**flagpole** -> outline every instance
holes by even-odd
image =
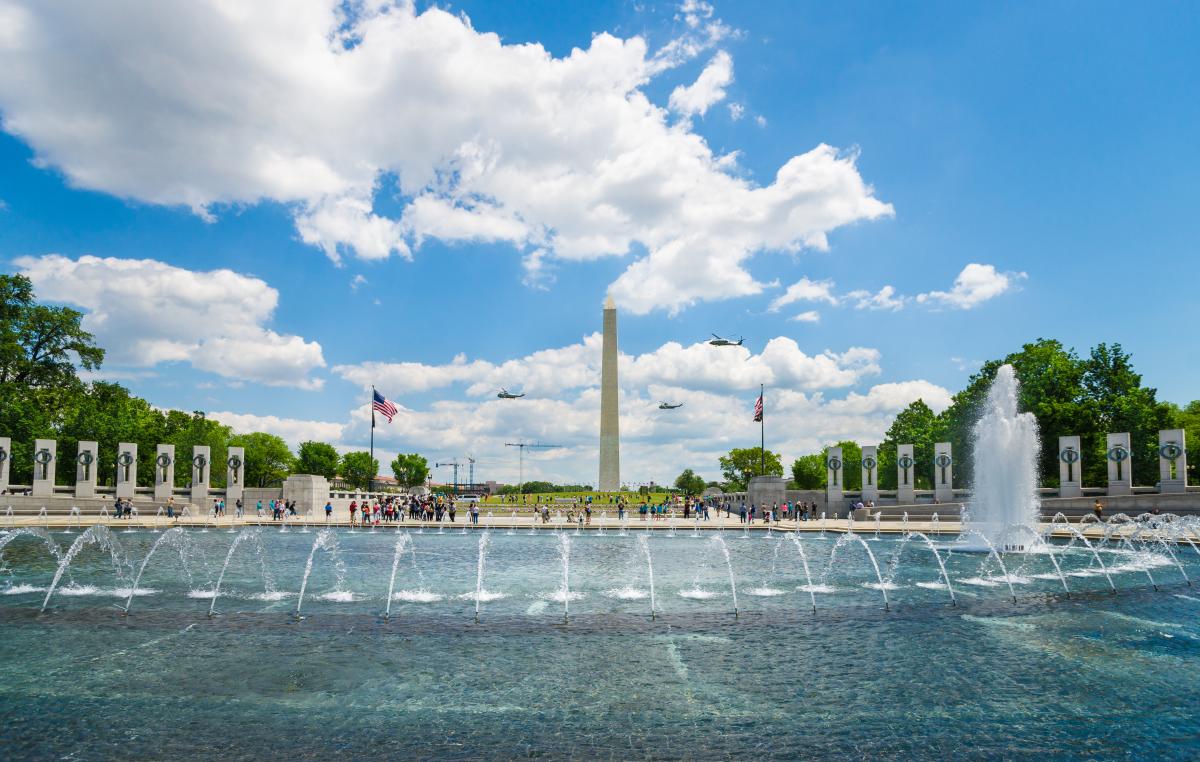
[[[376,423],[375,418],[374,400],[375,392],[375,387],[372,385],[371,414],[372,417],[370,435],[370,456],[373,462],[374,460],[374,455],[373,436]],[[372,485],[373,487],[373,477],[368,489],[369,492]]]
[[[763,402],[763,412],[760,418],[760,475],[765,475],[765,401],[764,396],[765,388],[765,384],[760,384],[760,398]]]

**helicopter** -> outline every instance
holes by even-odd
[[[659,403],[658,409],[663,410],[672,410],[681,407],[683,403],[670,404],[664,401]]]
[[[525,393],[515,394],[511,393],[506,390],[508,389],[502,388],[500,392],[497,395],[498,398],[503,399],[517,399],[525,396]]]
[[[743,346],[744,338],[739,338],[736,342],[728,339],[723,338],[715,334],[712,334],[713,338],[707,342],[711,345],[720,347],[727,346]]]

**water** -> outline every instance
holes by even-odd
[[[981,416],[973,428],[974,483],[972,487],[971,506],[964,530],[987,540],[988,544],[1007,550],[1023,547],[1028,541],[1016,528],[1037,523],[1039,509],[1037,464],[1040,442],[1036,418],[1030,413],[1017,413],[1019,385],[1012,365],[1000,366],[990,389]]]
[[[1200,735],[1200,681],[1200,604],[1149,528],[1140,538],[1099,550],[1120,592],[1115,595],[1083,542],[1051,541],[1072,589],[1067,599],[1051,564],[1046,553],[999,554],[1028,577],[1013,603],[1005,586],[971,586],[951,608],[946,586],[999,569],[990,554],[947,552],[915,533],[889,577],[891,613],[880,611],[880,591],[862,586],[880,579],[858,541],[839,550],[828,575],[833,591],[813,593],[799,552],[775,554],[774,543],[733,542],[725,548],[664,532],[643,536],[492,533],[486,556],[487,616],[476,624],[480,536],[429,533],[400,554],[418,558],[427,593],[392,600],[390,621],[383,618],[399,536],[338,531],[314,550],[313,535],[264,531],[261,539],[284,600],[262,596],[261,569],[245,539],[224,571],[219,618],[206,619],[210,600],[197,600],[169,540],[148,531],[118,536],[139,574],[137,607],[122,617],[129,590],[102,544],[82,544],[70,564],[75,595],[55,594],[45,615],[36,612],[59,565],[38,537],[7,542],[0,582],[0,698],[7,758],[254,758],[301,760],[335,757],[574,758],[678,757],[853,758],[993,758],[1189,758]],[[216,578],[236,536],[183,529],[189,557],[213,559],[195,568]],[[646,593],[650,564],[637,563],[643,538],[652,554],[656,618],[647,617],[646,596],[605,595],[626,587]],[[808,563],[825,566],[839,537],[799,536]],[[882,562],[900,550],[900,537],[868,543]],[[683,598],[701,565],[708,598]],[[1200,554],[1177,553],[1190,577],[1200,569]],[[740,596],[763,581],[785,595]],[[293,620],[291,598],[304,586],[303,620]],[[1159,572],[1160,593],[1148,585],[1142,566]],[[736,582],[740,617],[729,617],[733,591]]]

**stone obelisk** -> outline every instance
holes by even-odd
[[[604,303],[601,381],[600,444],[599,491],[614,492],[620,490],[618,382],[618,347],[616,306],[610,295]]]

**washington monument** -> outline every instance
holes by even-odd
[[[606,492],[617,492],[620,488],[618,382],[618,347],[616,306],[610,295],[604,303],[601,384],[600,443],[599,490]]]

